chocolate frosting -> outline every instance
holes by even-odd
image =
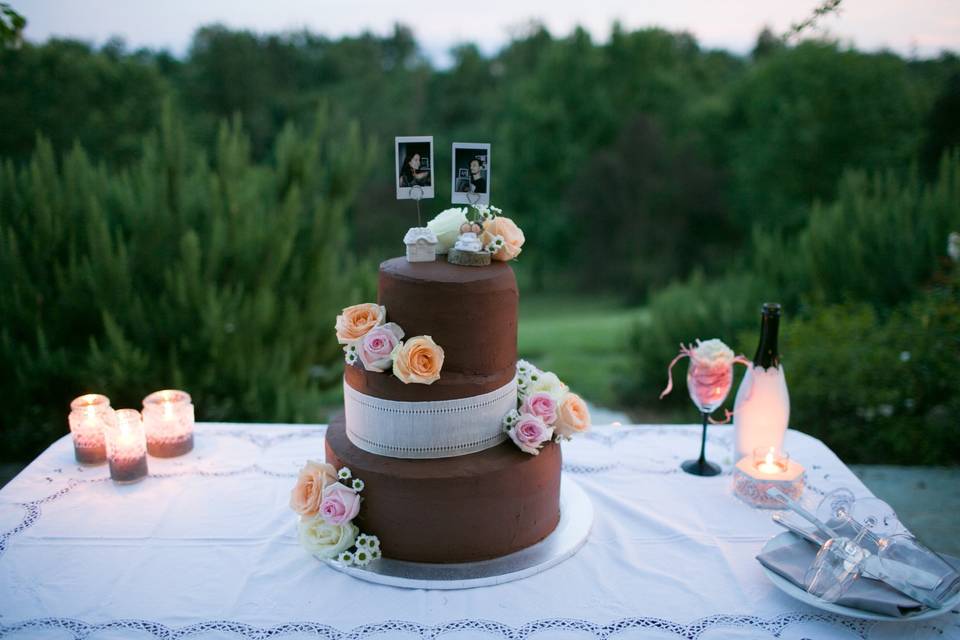
[[[378,301],[386,308],[388,321],[400,324],[407,337],[429,334],[444,351],[444,362],[441,377],[451,373],[480,377],[475,381],[482,385],[482,377],[497,376],[493,389],[503,384],[500,377],[515,367],[517,357],[518,289],[513,271],[506,262],[498,262],[482,267],[452,265],[439,256],[435,262],[410,263],[404,258],[394,258],[380,264]],[[475,395],[485,392],[479,388],[468,395]]]
[[[356,522],[362,531],[379,536],[384,557],[420,562],[444,563],[476,561],[505,555],[539,542],[555,529],[559,521],[559,498],[561,467],[561,447],[550,441],[536,457],[523,453],[510,441],[481,452],[457,457],[432,460],[411,460],[383,457],[363,451],[352,444],[346,436],[344,419],[341,414],[331,421],[326,435],[326,460],[338,468],[345,466],[365,482],[361,512]]]

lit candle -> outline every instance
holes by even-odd
[[[104,430],[108,424],[113,422],[115,418],[113,410],[107,397],[99,394],[85,394],[74,399],[71,403],[71,410],[68,419],[73,441],[76,460],[82,464],[100,464],[106,461],[106,453],[104,435]]]
[[[133,409],[120,409],[115,412],[116,418],[115,423],[105,429],[105,439],[107,458],[109,465],[111,478],[117,482],[123,483],[136,482],[148,474],[146,442],[144,428],[140,413]]]
[[[755,448],[752,456],[744,456],[735,466],[733,472],[733,485],[735,494],[753,507],[778,509],[783,507],[781,502],[766,495],[768,488],[777,488],[793,499],[799,499],[803,491],[805,471],[803,466],[791,459],[787,453],[774,446]]]
[[[773,475],[780,474],[786,471],[789,461],[789,456],[786,452],[780,451],[775,447],[759,447],[754,450],[753,458],[757,470],[765,474],[769,474]]]
[[[158,457],[173,457],[185,454],[192,450],[194,445],[193,429],[194,423],[194,408],[190,395],[183,391],[175,390],[162,390],[150,394],[143,401],[143,417],[149,454]]]

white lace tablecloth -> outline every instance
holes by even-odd
[[[926,623],[870,623],[822,613],[782,594],[767,581],[754,557],[767,539],[779,532],[765,511],[750,509],[731,494],[731,428],[711,427],[708,456],[725,465],[725,474],[714,478],[695,478],[678,471],[679,462],[698,453],[699,427],[655,426],[602,427],[564,446],[565,470],[587,490],[596,510],[590,541],[572,558],[539,575],[505,585],[461,591],[407,590],[359,582],[312,559],[296,542],[294,514],[287,507],[289,491],[304,459],[323,457],[323,426],[200,424],[193,454],[172,460],[149,459],[151,477],[136,485],[118,486],[107,479],[107,467],[82,468],[75,463],[69,438],[59,440],[0,492],[0,638],[167,639],[384,639],[439,638],[445,640],[529,638],[536,640],[603,638],[629,639],[810,638],[960,638],[960,613],[952,612]],[[808,468],[808,502],[838,485],[869,493],[847,467],[818,440],[790,431],[785,448]]]

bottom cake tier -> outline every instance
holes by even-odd
[[[559,501],[561,470],[561,446],[549,442],[536,457],[523,453],[510,441],[480,452],[457,457],[427,460],[399,459],[372,454],[358,448],[347,438],[343,416],[339,414],[329,425],[326,440],[326,460],[338,468],[349,467],[354,476],[364,480],[363,501],[357,523],[362,531],[378,536],[384,557],[417,562],[446,563],[477,561],[506,555],[539,542],[555,529],[559,521]]]

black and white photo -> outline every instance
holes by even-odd
[[[434,198],[434,178],[433,136],[400,136],[395,138],[395,147],[396,187],[397,199],[413,199]]]
[[[490,143],[453,143],[452,152],[452,176],[451,199],[453,203],[462,204],[476,204],[488,205],[490,201],[490,182],[491,178]]]

